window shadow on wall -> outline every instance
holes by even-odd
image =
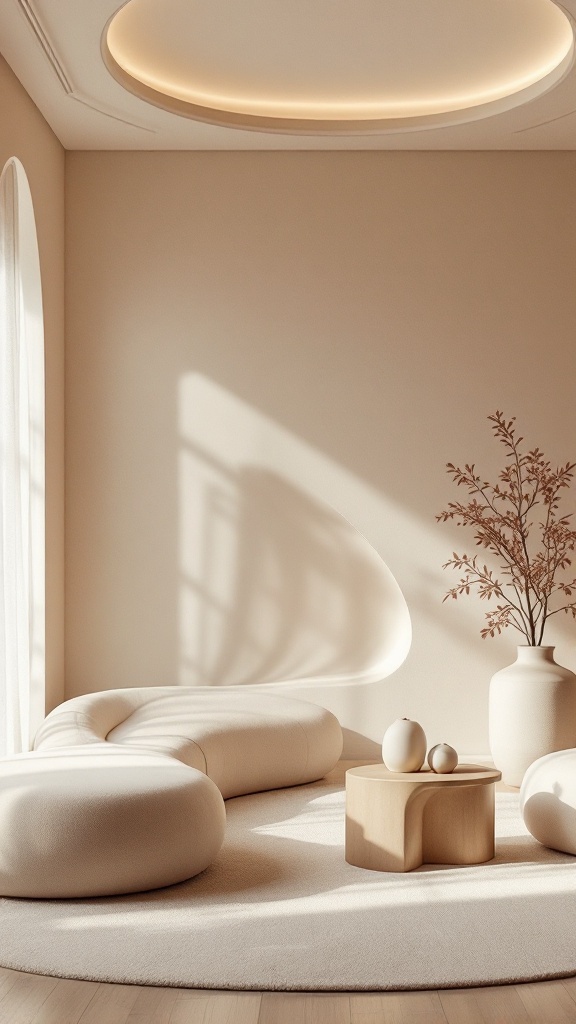
[[[397,584],[377,552],[343,517],[270,469],[248,464],[235,470],[188,440],[181,449],[181,556],[182,574],[180,616],[181,661],[180,682],[186,685],[251,685],[282,681],[319,682],[333,685],[373,681],[389,674],[404,660],[410,641],[409,613]]]

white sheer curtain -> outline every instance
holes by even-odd
[[[44,714],[45,668],[45,625],[44,352],[42,304],[38,250],[32,200],[24,168],[16,158],[9,159],[0,178],[0,756],[29,749],[34,734]]]

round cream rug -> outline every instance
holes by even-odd
[[[224,989],[377,990],[451,987],[543,979],[576,973],[576,858],[544,849],[527,833],[519,816],[517,795],[497,794],[497,857],[488,864],[472,867],[423,867],[410,874],[385,874],[352,867],[344,862],[344,793],[327,780],[320,783],[228,801],[227,839],[218,859],[205,873],[188,882],[167,889],[123,897],[63,901],[1,900],[0,965],[36,973],[113,982]]]

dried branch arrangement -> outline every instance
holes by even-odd
[[[474,589],[482,599],[499,601],[497,605],[486,613],[487,624],[481,631],[482,638],[493,637],[510,626],[521,632],[530,646],[541,646],[547,619],[559,612],[576,615],[576,579],[565,578],[571,564],[571,553],[576,549],[576,531],[570,528],[571,515],[562,515],[559,510],[561,492],[570,486],[576,466],[574,462],[554,469],[540,450],[522,451],[523,437],[516,437],[515,418],[506,421],[502,413],[498,411],[488,417],[495,437],[505,448],[506,462],[494,487],[477,474],[474,463],[462,469],[448,462],[447,471],[457,485],[465,487],[470,498],[467,502],[450,502],[447,508],[436,517],[439,522],[454,521],[455,525],[473,528],[476,546],[486,549],[498,558],[500,566],[498,576],[479,556],[455,553],[443,567],[464,573],[457,585],[448,590],[443,600],[456,599]]]

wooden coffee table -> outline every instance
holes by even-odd
[[[411,773],[393,773],[380,763],[349,769],[346,774],[346,862],[372,870],[402,872],[410,871],[424,863],[458,865],[482,863],[494,858],[494,784],[501,779],[501,772],[477,765],[460,763],[451,774],[438,774],[427,770]]]

